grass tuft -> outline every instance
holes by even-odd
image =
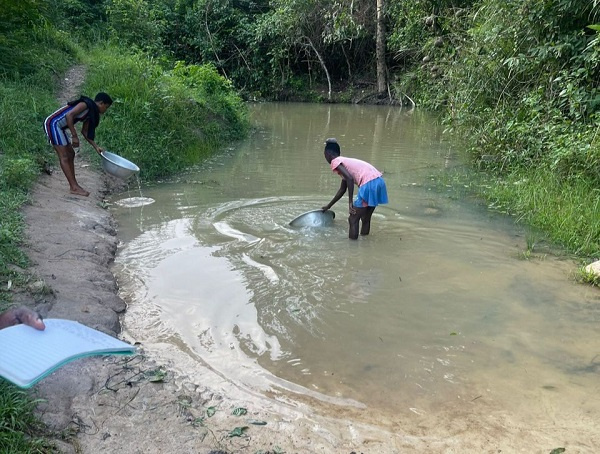
[[[33,454],[42,453],[50,453],[55,451],[52,445],[38,435],[42,431],[43,426],[38,419],[34,416],[33,411],[39,401],[30,398],[28,394],[5,381],[0,378],[0,452],[5,453],[29,453]]]

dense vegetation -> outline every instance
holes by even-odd
[[[600,149],[598,145],[600,58],[600,2],[596,0],[228,0],[106,0],[98,11],[97,20],[106,20],[108,35],[122,45],[137,48],[158,58],[174,59],[199,64],[211,63],[248,99],[391,102],[398,104],[413,104],[442,112],[449,131],[464,138],[474,163],[486,173],[482,193],[494,208],[513,214],[548,233],[552,240],[581,255],[591,257],[600,255]],[[378,39],[384,35],[384,89],[380,89]],[[378,27],[378,11],[382,12],[383,28]]]
[[[486,198],[491,208],[510,213],[547,233],[551,239],[588,260],[600,256],[600,154],[599,139],[600,101],[600,0],[61,0],[0,0],[0,259],[0,307],[9,303],[11,287],[23,287],[27,259],[20,249],[23,226],[19,211],[44,164],[55,159],[40,130],[44,117],[58,107],[55,97],[56,83],[70,65],[83,62],[89,70],[83,92],[108,91],[116,100],[99,131],[99,138],[139,164],[148,179],[173,173],[194,163],[223,143],[243,136],[248,126],[243,99],[294,100],[337,102],[365,101],[409,104],[441,112],[449,132],[463,138],[475,169],[482,171],[474,190]],[[19,429],[1,430],[0,449],[15,452],[29,449],[24,436],[7,437]]]

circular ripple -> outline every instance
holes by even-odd
[[[152,198],[144,197],[130,197],[132,198],[127,198],[116,201],[115,200],[115,204],[127,208],[132,208],[139,207],[152,204],[156,201]]]

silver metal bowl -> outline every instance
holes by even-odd
[[[114,153],[106,151],[101,152],[103,170],[114,176],[125,180],[140,171],[139,167],[130,161]]]
[[[293,227],[316,227],[327,226],[332,225],[335,217],[335,212],[328,210],[324,212],[321,210],[314,210],[302,214],[290,222],[289,225]]]

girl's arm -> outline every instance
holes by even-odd
[[[336,169],[342,176],[343,180],[346,184],[348,193],[349,201],[349,210],[350,214],[355,214],[355,209],[353,205],[353,196],[355,180],[349,172],[347,168],[341,163]],[[340,197],[344,194],[342,193]]]
[[[340,187],[334,197],[331,201],[330,203],[325,206],[322,207],[322,210],[325,211],[331,208],[338,201],[339,201],[346,191],[347,189],[347,183],[345,179],[342,179]]]
[[[74,121],[75,117],[86,109],[88,108],[84,101],[76,104],[74,108],[67,113],[66,116],[67,125],[71,133],[72,137],[72,145],[75,149],[80,146],[79,138],[76,130],[74,125],[75,123]]]
[[[82,133],[86,139],[92,146],[96,151],[100,155],[104,150],[95,143],[92,139],[88,138],[87,134],[88,128],[88,121],[90,120],[86,120],[83,125],[82,128]]]

